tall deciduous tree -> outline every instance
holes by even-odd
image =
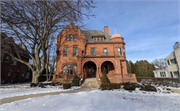
[[[94,16],[90,14],[92,8],[94,8],[94,2],[90,0],[81,0],[83,1],[78,0],[72,1],[68,0],[50,1],[40,1],[34,0],[32,1],[1,1],[1,22],[2,32],[5,32],[8,36],[12,36],[15,41],[18,42],[22,43],[22,45],[26,51],[31,57],[33,62],[32,65],[23,60],[19,57],[17,57],[11,53],[4,50],[3,51],[8,54],[16,60],[20,62],[25,64],[31,68],[33,74],[32,83],[39,83],[38,79],[44,69],[47,62],[47,50],[50,45],[49,42],[50,39],[54,39],[55,35],[55,31],[56,32],[62,29],[68,24],[72,22],[77,23],[82,23],[83,17],[85,16],[87,17]],[[9,43],[5,41],[3,43],[7,44]],[[9,44],[11,44],[10,41]]]
[[[159,67],[161,69],[166,69],[166,63],[164,59],[162,58],[158,58],[160,59],[156,59],[151,62],[151,64],[152,64]]]

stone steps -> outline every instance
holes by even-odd
[[[85,80],[81,87],[84,88],[98,89],[99,88],[99,84],[97,83],[97,79],[95,78],[89,78],[85,79]]]

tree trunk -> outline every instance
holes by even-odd
[[[39,82],[39,74],[35,71],[31,72],[33,73],[32,78],[32,83],[38,84]]]

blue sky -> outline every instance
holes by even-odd
[[[122,35],[124,39],[126,44],[125,46],[126,50],[127,60],[130,60],[134,62],[138,60],[147,60],[150,62],[157,58],[164,58],[168,56],[173,50],[173,46],[176,41],[180,42],[180,0],[128,0],[124,1],[120,0],[115,0],[111,1],[107,0],[105,1],[95,1],[97,8],[93,9],[91,12],[97,16],[95,18],[85,19],[84,23],[87,24],[88,30],[104,30],[104,26],[108,26],[110,35],[114,35],[114,25],[116,28],[116,32]]]

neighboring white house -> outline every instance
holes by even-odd
[[[161,69],[157,66],[155,66],[155,69],[157,70],[153,70],[154,73],[154,77],[159,77],[166,78],[170,78],[170,77],[167,70],[165,69]]]
[[[173,45],[174,51],[165,58],[166,63],[168,72],[170,77],[173,78],[179,78],[180,77],[179,73],[180,75],[180,42],[176,42],[174,46]]]

